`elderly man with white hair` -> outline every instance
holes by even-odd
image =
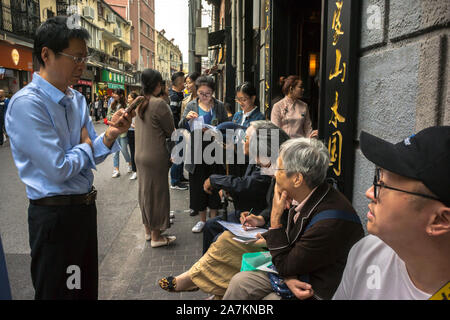
[[[273,201],[269,231],[262,235],[272,257],[272,261],[278,275],[269,277],[268,272],[258,271],[246,271],[236,274],[232,279],[223,299],[240,300],[275,299],[296,297],[300,299],[314,295],[323,299],[330,299],[339,285],[350,248],[365,235],[360,220],[349,201],[341,193],[325,182],[329,161],[328,150],[322,142],[316,139],[298,138],[289,140],[282,145],[277,162],[276,175],[276,183]],[[286,228],[281,224],[281,217],[285,208],[291,205]],[[283,279],[287,287],[283,287],[283,282],[279,279]]]

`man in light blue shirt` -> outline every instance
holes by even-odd
[[[132,115],[124,114],[124,110],[119,110],[113,117],[112,121],[116,126],[109,126],[105,133],[97,136],[90,118],[85,98],[69,86],[77,83],[86,66],[88,52],[86,42],[90,36],[84,28],[72,28],[67,17],[54,17],[43,23],[37,30],[34,45],[34,54],[40,65],[39,73],[34,73],[32,82],[14,95],[10,102],[6,117],[6,127],[9,134],[12,154],[21,179],[25,184],[27,195],[30,200],[28,215],[31,256],[31,273],[36,299],[98,299],[98,265],[96,209],[95,202],[96,192],[93,186],[93,175],[92,170],[110,154],[121,149],[115,140],[120,134],[127,131],[131,123]]]

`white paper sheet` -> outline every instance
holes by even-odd
[[[202,129],[204,125],[204,121],[203,116],[199,116],[201,117],[194,118],[190,120],[189,120],[188,124],[189,122],[190,131],[199,130],[201,130]]]
[[[262,228],[258,228],[250,230],[247,231],[243,229],[242,224],[238,223],[234,223],[225,221],[218,221],[220,224],[236,236],[237,236],[250,239],[255,239],[257,234],[259,233],[263,233],[267,231],[267,229]]]

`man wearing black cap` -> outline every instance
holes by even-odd
[[[450,281],[450,126],[429,127],[395,145],[361,131],[360,142],[361,150],[366,157],[376,165],[373,185],[366,192],[366,197],[371,200],[369,206],[367,229],[370,234],[354,245],[349,254],[341,282],[333,297],[334,300],[411,300],[428,299]],[[299,299],[306,299],[312,296],[312,291],[308,284],[292,278],[287,284]]]
[[[376,167],[373,185],[366,192],[366,197],[370,199],[367,228],[370,235],[361,240],[351,249],[341,283],[332,299],[428,299],[450,280],[450,126],[429,127],[397,144],[384,141],[365,132],[361,132],[360,143],[362,152]]]

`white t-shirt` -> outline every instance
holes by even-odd
[[[424,300],[428,299],[432,296],[416,288],[409,277],[404,261],[400,259],[396,252],[380,239],[374,235],[369,235],[354,245],[350,251],[341,282],[332,300]]]

